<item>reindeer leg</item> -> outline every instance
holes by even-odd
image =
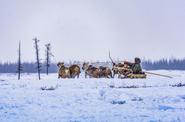
[[[107,78],[111,78],[111,74],[109,72],[107,75]]]
[[[70,74],[70,78],[73,78],[73,74],[71,72]]]
[[[113,79],[115,76],[115,71],[113,74]]]
[[[114,78],[112,74],[112,71],[110,74],[111,79],[112,78]]]

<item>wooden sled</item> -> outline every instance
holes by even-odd
[[[122,76],[119,78],[124,79],[128,79],[126,78],[131,79],[144,79],[148,76],[145,74],[129,74],[126,76]]]

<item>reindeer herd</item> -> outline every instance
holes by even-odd
[[[113,66],[112,69],[108,67],[102,66],[96,67],[90,64],[85,62],[82,65],[82,69],[79,65],[75,64],[71,65],[72,66],[66,67],[64,64],[64,62],[59,62],[57,65],[59,69],[58,72],[58,78],[77,78],[75,77],[79,78],[81,71],[81,69],[84,71],[85,75],[85,78],[89,77],[90,78],[114,78],[117,73],[119,79],[123,75],[128,73],[132,73],[131,72],[129,69],[128,65],[127,65],[120,63],[116,64],[112,59],[110,55],[110,51],[109,53],[109,57],[111,61]]]
[[[57,65],[59,68],[58,74],[58,78],[77,78],[75,77],[79,78],[81,71],[81,69],[82,69],[85,73],[85,78],[89,77],[90,78],[113,78],[112,70],[108,67],[104,67],[102,66],[98,67],[98,68],[94,66],[89,64],[90,63],[83,63],[82,68],[79,68],[81,67],[79,65],[75,64],[72,65],[68,67],[65,66],[63,62],[59,62]]]

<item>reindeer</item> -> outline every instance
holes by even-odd
[[[58,78],[71,78],[70,69],[67,67],[65,67],[63,62],[59,62],[57,65],[59,68],[58,74]]]
[[[100,78],[100,69],[92,66],[93,65],[89,65],[89,63],[83,63],[82,69],[85,71],[85,78],[87,78],[87,74],[89,77],[97,78]]]
[[[70,73],[71,78],[75,78],[77,76],[78,79],[80,74],[81,73],[80,68],[78,65],[74,64],[69,67]]]
[[[100,77],[111,78],[113,78],[111,69],[107,67],[100,66],[99,68],[100,70]]]

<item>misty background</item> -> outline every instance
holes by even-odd
[[[21,0],[0,0],[0,59],[1,62],[13,62],[17,61],[18,45],[19,40],[21,40],[22,48],[22,60],[28,62],[35,61],[35,52],[32,38],[37,37],[40,41],[39,46],[40,48],[41,58],[44,59],[44,45],[47,43],[51,43],[52,47],[52,51],[55,57],[54,61],[84,60],[91,61],[108,61],[108,51],[111,50],[111,55],[114,59],[125,60],[133,60],[133,58],[137,56],[146,59],[157,60],[163,58],[169,58],[173,57],[181,59],[185,57],[184,51],[185,39],[185,0],[139,0],[59,0],[33,0],[29,1]]]

